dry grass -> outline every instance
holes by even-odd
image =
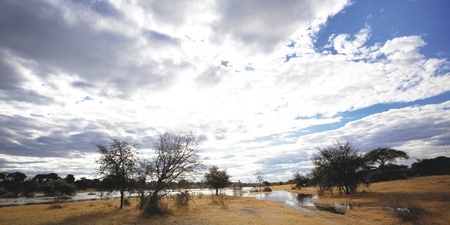
[[[136,207],[137,203],[136,199],[130,199],[130,206],[118,210],[119,200],[109,200],[73,203],[63,203],[61,208],[50,209],[48,205],[37,205],[6,207],[0,208],[0,224],[447,224],[450,220],[450,190],[450,176],[432,176],[396,181],[375,183],[363,193],[359,193],[349,196],[337,194],[319,197],[319,203],[325,205],[333,204],[337,202],[352,202],[358,205],[355,209],[347,211],[345,215],[336,214],[324,211],[305,212],[294,208],[287,207],[281,202],[259,200],[251,198],[232,196],[196,196],[193,202],[184,207],[176,206],[175,202],[169,199],[165,202],[171,213],[165,215],[148,217],[141,214]],[[386,210],[386,207],[409,207],[411,213],[398,212]],[[299,190],[294,190],[303,193],[314,192],[314,189],[303,188]],[[272,189],[277,190],[289,189],[279,186]]]
[[[6,207],[0,208],[0,224],[150,224],[258,224],[332,224],[334,223],[326,218],[284,206],[282,202],[264,201],[251,198],[227,196],[223,200],[227,206],[225,209],[222,204],[213,204],[210,197],[197,197],[192,204],[187,207],[175,207],[172,202],[166,202],[172,210],[170,214],[148,217],[140,213],[135,207],[138,202],[132,202],[131,206],[122,209],[118,209],[119,201],[115,200],[69,203],[64,203],[61,209],[49,209],[49,205],[37,205]]]
[[[401,180],[375,183],[370,186],[370,189],[366,188],[355,194],[349,195],[335,193],[322,196],[319,199],[319,204],[325,206],[333,205],[336,203],[354,203],[357,208],[347,212],[346,215],[360,218],[374,223],[389,224],[394,224],[398,223],[407,224],[448,224],[450,220],[450,176],[435,176],[411,178],[405,180]],[[300,193],[318,193],[314,189],[303,188],[299,190],[291,190],[289,191]]]

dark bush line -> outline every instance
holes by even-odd
[[[367,167],[367,181],[370,183],[395,180],[406,179],[410,177],[426,176],[439,175],[450,175],[450,157],[439,156],[439,157],[427,159],[420,159],[415,162],[409,167],[405,165],[398,165],[391,163],[382,164],[377,167],[371,166]],[[317,176],[312,173],[305,176],[299,173],[295,173],[292,179],[287,182],[296,185],[295,188],[299,188],[309,186],[317,186],[319,181]]]

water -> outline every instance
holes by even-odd
[[[261,200],[283,201],[287,206],[308,212],[313,213],[310,209],[322,210],[340,214],[342,214],[346,211],[356,207],[354,204],[348,203],[335,203],[334,206],[325,206],[314,203],[318,199],[318,195],[308,194],[299,194],[280,190],[269,192],[250,192],[253,188],[249,187],[245,187],[241,190],[224,189],[219,192],[221,193],[232,196],[252,197]],[[55,202],[54,197],[46,197],[37,193],[35,198],[20,198],[0,199],[0,207],[7,206],[14,206],[34,204],[47,204]],[[114,199],[120,198],[119,192],[113,192],[109,194],[105,194],[100,192],[80,192],[73,196],[72,199],[64,200],[65,202],[78,201],[89,201],[105,199],[107,198]],[[206,195],[215,194],[215,190],[209,189],[190,189],[189,192],[196,194],[202,194]],[[127,197],[138,197],[137,193],[128,194]]]
[[[264,200],[283,201],[287,206],[298,209],[308,212],[313,213],[312,211],[307,208],[308,207],[315,207],[314,202],[318,197],[318,195],[306,194],[300,194],[284,191],[271,191],[273,192],[253,193],[244,193],[243,196],[246,197],[252,197],[257,199]]]
[[[0,199],[0,207],[9,206],[31,205],[32,204],[47,204],[55,202],[55,197],[46,197],[39,193],[37,193],[35,198],[12,198]],[[72,195],[72,199],[63,200],[64,202],[79,201],[88,201],[105,199],[109,198],[114,199],[120,198],[120,192],[113,192],[109,194],[105,194],[100,192],[80,192],[73,196]],[[131,194],[127,194],[127,196],[132,197],[137,197],[138,195],[136,192]]]

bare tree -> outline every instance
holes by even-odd
[[[104,179],[108,179],[112,181],[111,184],[114,186],[109,188],[115,189],[120,191],[121,199],[120,208],[122,208],[124,199],[124,193],[130,180],[134,174],[137,162],[137,144],[131,144],[127,142],[115,139],[111,139],[109,147],[103,144],[95,144],[101,156],[100,160],[96,161],[99,165],[99,173]]]
[[[256,179],[259,184],[260,188],[260,192],[261,192],[261,188],[262,184],[264,181],[265,175],[262,171],[258,170],[259,171],[256,171],[254,175],[256,176]]]
[[[168,189],[173,186],[175,182],[185,179],[190,176],[194,175],[197,171],[203,168],[203,164],[198,149],[200,145],[200,142],[197,136],[192,132],[173,134],[171,134],[167,133],[157,135],[154,141],[153,146],[156,151],[156,155],[151,164],[152,169],[151,174],[156,180],[149,197],[145,201],[146,208],[146,212],[150,214],[156,213],[160,213],[159,202],[165,196],[169,194]]]

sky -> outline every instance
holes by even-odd
[[[193,131],[203,140],[200,150],[206,164],[228,170],[232,181],[255,182],[255,171],[262,171],[267,181],[287,181],[297,172],[304,174],[314,167],[310,159],[320,147],[325,147],[337,141],[350,142],[363,153],[383,146],[404,151],[412,158],[396,162],[409,166],[418,159],[448,156],[450,149],[450,27],[449,0],[347,0],[275,1],[207,0],[203,1],[75,0],[0,0],[0,172],[22,172],[31,178],[36,174],[54,172],[62,176],[73,173],[76,178],[96,178],[98,154],[94,144],[108,144],[111,138],[140,143],[141,157],[152,157],[152,140],[159,133]]]

